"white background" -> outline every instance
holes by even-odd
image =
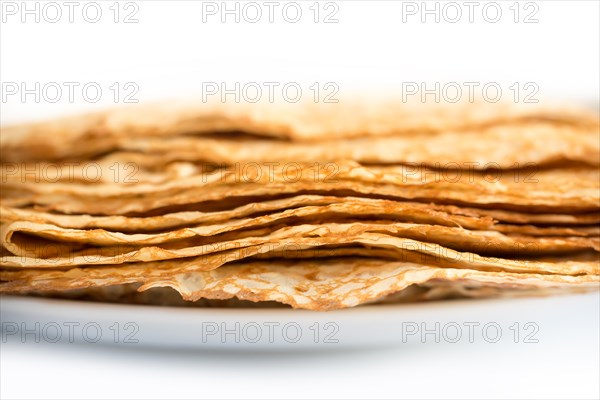
[[[102,15],[98,23],[87,23],[83,14],[84,1],[74,9],[73,23],[69,22],[68,8],[61,7],[63,17],[56,23],[46,22],[42,14],[37,24],[34,15],[25,15],[26,23],[21,23],[21,7],[16,15],[5,15],[1,30],[1,52],[0,70],[3,82],[23,83],[31,90],[38,81],[41,87],[50,83],[76,82],[80,84],[73,103],[69,101],[67,88],[56,104],[28,95],[23,102],[20,94],[7,95],[2,104],[2,123],[6,124],[115,105],[111,85],[133,82],[140,88],[134,98],[141,102],[183,96],[201,97],[202,82],[227,82],[230,88],[238,81],[241,86],[250,82],[299,82],[308,98],[313,83],[335,82],[340,89],[337,99],[359,92],[400,91],[405,82],[428,82],[430,89],[438,81],[441,87],[452,82],[498,83],[503,91],[502,100],[509,101],[514,97],[510,87],[516,82],[521,88],[531,81],[540,89],[533,99],[571,99],[597,105],[599,93],[599,3],[593,1],[537,1],[533,24],[523,22],[535,9],[519,3],[519,23],[514,23],[514,1],[500,1],[501,17],[497,23],[485,22],[494,15],[491,7],[484,15],[485,2],[479,2],[473,13],[473,23],[469,22],[469,9],[460,2],[462,17],[458,22],[435,21],[435,15],[426,15],[426,23],[421,23],[421,14],[408,15],[408,1],[337,1],[336,23],[321,22],[334,9],[320,5],[319,23],[314,23],[313,1],[300,1],[302,16],[298,23],[287,23],[282,14],[284,2],[274,10],[274,23],[269,23],[267,7],[262,7],[263,14],[258,23],[235,22],[233,14],[226,16],[226,23],[221,23],[221,15],[203,15],[203,1],[137,1],[136,23],[121,22],[133,9],[120,4],[119,23],[114,23],[113,1],[100,1]],[[80,87],[91,82],[99,83],[104,92],[97,103],[84,102]],[[47,8],[48,18],[54,18],[54,10]],[[454,11],[447,7],[446,14],[453,19]],[[445,2],[437,2],[442,14]],[[436,1],[425,6],[434,10]],[[478,90],[476,99],[481,101],[482,93]],[[521,91],[520,101],[529,92]],[[420,11],[426,8],[416,1]],[[95,16],[88,8],[89,19]]]
[[[152,310],[164,326],[149,330],[145,313],[133,313],[125,319],[139,324],[138,344],[105,345],[85,343],[79,330],[74,330],[75,343],[47,343],[55,337],[54,332],[42,333],[38,344],[30,333],[22,343],[20,334],[12,335],[2,345],[0,364],[2,371],[2,398],[376,398],[518,398],[563,399],[598,398],[600,295],[594,294],[543,298],[421,304],[372,309],[365,308],[325,313],[294,311],[296,321],[334,321],[340,328],[334,336],[339,342],[300,347],[290,343],[285,352],[270,346],[256,346],[241,339],[238,347],[232,334],[225,337],[227,351],[202,348],[202,334],[193,327],[200,321],[215,321],[214,314],[198,311],[192,317],[176,319],[163,315],[166,309]],[[80,322],[98,321],[107,340],[111,342],[113,335],[96,312],[98,305],[87,306],[77,311],[64,312],[60,315],[48,310],[25,321],[27,329],[35,331],[34,321],[59,321]],[[176,326],[191,338],[186,343],[196,347],[177,350],[164,347],[176,345],[168,340],[183,333],[164,334]],[[249,320],[262,325],[263,318],[251,310],[239,310],[242,327]],[[461,326],[461,339],[454,343],[455,331],[443,331],[443,327],[452,323]],[[389,339],[390,332],[397,332],[396,345],[376,346],[383,337]],[[227,322],[226,328],[235,331],[231,312],[219,311]],[[501,331],[498,337],[492,328],[484,336],[482,326],[497,323]],[[472,332],[473,343],[469,342],[466,322],[481,324]],[[164,345],[148,347],[152,335],[164,339]],[[119,320],[120,313],[113,307],[112,313],[105,311],[110,322]],[[5,309],[2,317],[11,322],[21,321]],[[346,347],[350,340],[361,340],[366,346]],[[419,332],[409,336],[407,325],[417,324]],[[439,333],[438,344],[433,333],[423,336],[423,322],[427,330]],[[513,326],[516,321],[520,327],[516,344]],[[524,329],[527,322],[534,323],[538,330]],[[94,338],[96,334],[92,329],[88,336]]]
[[[258,23],[234,22],[232,15],[222,24],[219,15],[203,18],[201,2],[136,1],[138,23],[115,23],[110,1],[100,3],[104,15],[98,23],[85,22],[78,7],[71,24],[65,14],[58,23],[35,22],[32,15],[22,24],[20,14],[4,16],[0,31],[0,71],[2,83],[26,83],[27,87],[55,82],[98,83],[105,91],[97,103],[84,102],[79,92],[71,104],[65,93],[58,103],[15,95],[2,98],[1,121],[4,125],[115,105],[109,86],[133,81],[140,89],[135,96],[140,102],[183,96],[199,96],[203,82],[299,82],[305,90],[313,83],[336,82],[343,97],[361,91],[400,91],[403,82],[480,82],[496,82],[505,90],[503,99],[511,100],[511,84],[533,82],[540,88],[536,99],[552,98],[598,105],[600,60],[600,9],[598,1],[536,1],[538,23],[523,23],[525,2],[521,2],[520,23],[514,23],[513,1],[499,2],[503,13],[499,23],[487,23],[482,14],[483,1],[475,11],[473,24],[465,13],[458,23],[435,22],[432,15],[422,24],[420,14],[403,17],[403,2],[338,1],[337,24],[313,23],[312,2],[300,2],[303,16],[297,24],[287,23],[276,8],[274,23],[269,23],[266,14]],[[598,296],[573,299],[565,308],[561,299],[548,299],[542,327],[545,341],[533,346],[432,345],[342,352],[274,353],[216,353],[156,350],[129,350],[69,345],[2,344],[1,361],[1,398],[20,397],[374,397],[591,397],[599,398]]]

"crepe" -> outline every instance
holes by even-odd
[[[32,209],[23,209],[0,206],[0,220],[5,222],[26,221],[52,224],[63,228],[86,229],[100,228],[113,231],[130,232],[141,232],[172,229],[180,227],[221,222],[270,214],[274,212],[291,212],[300,208],[316,211],[336,209],[349,210],[355,215],[362,215],[372,213],[381,215],[383,209],[397,220],[404,221],[433,223],[449,226],[462,226],[475,229],[490,228],[495,220],[487,216],[479,216],[474,210],[461,212],[461,208],[453,208],[451,213],[446,212],[443,207],[437,207],[431,204],[408,202],[398,202],[380,199],[310,195],[300,195],[281,199],[250,203],[228,210],[208,212],[188,211],[169,213],[157,216],[139,217],[115,216],[67,215],[48,213]]]
[[[227,299],[217,299],[201,298],[194,301],[184,300],[178,292],[170,287],[155,287],[139,292],[140,284],[125,284],[102,287],[95,287],[62,291],[28,292],[27,295],[49,297],[74,300],[166,306],[174,307],[229,308],[290,308],[290,305],[273,301],[265,301],[255,302],[234,297]],[[422,284],[413,284],[401,290],[373,301],[368,301],[360,304],[366,305],[395,304],[460,299],[508,298],[573,294],[590,291],[590,287],[585,285],[563,285],[552,287],[536,287],[492,285],[480,282],[475,285],[471,282],[466,281],[432,280]]]
[[[299,141],[391,136],[417,133],[428,134],[444,131],[476,130],[510,121],[514,123],[548,121],[556,125],[577,128],[597,128],[598,114],[564,105],[544,106],[532,104],[496,103],[481,102],[475,103],[433,104],[397,98],[378,99],[362,94],[355,99],[345,98],[338,103],[306,102],[296,104],[284,103],[223,103],[219,101],[170,101],[150,105],[126,107],[103,112],[5,128],[0,143],[3,161],[14,162],[72,159],[84,159],[113,151],[122,137],[171,137],[184,134],[206,135],[221,132],[242,132],[253,135]],[[65,146],[64,143],[77,143],[77,146]]]
[[[236,206],[260,196],[262,201],[270,198],[308,194],[355,196],[377,198],[401,199],[457,205],[498,207],[509,210],[555,213],[576,213],[597,212],[600,208],[600,170],[591,168],[574,168],[540,171],[536,175],[536,182],[523,182],[505,174],[492,178],[484,174],[458,172],[451,175],[459,179],[439,177],[434,171],[423,171],[421,177],[408,174],[404,168],[386,168],[364,167],[352,162],[342,161],[332,164],[333,171],[315,170],[310,166],[298,169],[300,176],[297,180],[291,180],[282,175],[285,167],[280,166],[276,173],[268,173],[270,167],[265,167],[266,173],[258,175],[256,180],[240,182],[238,177],[224,176],[207,181],[203,176],[184,179],[160,185],[109,185],[91,188],[84,185],[38,184],[24,184],[16,187],[5,185],[14,192],[11,197],[5,196],[2,203],[6,206],[19,206],[38,205],[49,211],[56,211],[69,214],[121,215],[147,212],[163,208],[218,201],[219,208],[226,209],[228,202],[237,201]]]
[[[21,221],[3,224],[0,235],[2,245],[17,255],[34,256],[35,249],[20,249],[17,239],[13,241],[14,235],[25,235],[30,239],[36,238],[45,240],[43,244],[49,247],[53,241],[64,250],[68,250],[68,243],[74,244],[71,249],[78,250],[83,243],[92,246],[139,246],[158,245],[197,237],[236,238],[235,233],[240,232],[240,238],[247,236],[246,232],[251,229],[273,228],[312,223],[340,222],[376,220],[392,222],[410,222],[402,225],[427,232],[431,226],[422,226],[418,224],[439,225],[440,231],[447,227],[451,227],[445,231],[456,231],[458,236],[463,235],[481,237],[483,242],[493,236],[507,246],[532,247],[531,251],[560,252],[563,245],[563,251],[580,249],[584,246],[597,247],[599,227],[579,227],[575,228],[559,227],[543,227],[494,224],[492,220],[484,218],[480,219],[453,216],[430,210],[420,205],[368,199],[347,199],[347,202],[330,204],[325,206],[306,206],[248,218],[232,219],[214,224],[191,225],[185,228],[149,233],[127,233],[102,229],[73,229],[45,223]],[[465,229],[483,231],[479,233],[468,233]],[[509,235],[496,234],[492,231],[502,232]],[[547,249],[548,245],[557,247]],[[431,239],[435,241],[435,234]]]
[[[485,255],[520,255],[559,254],[592,249],[600,252],[600,238],[562,237],[508,236],[494,231],[471,231],[458,227],[376,221],[372,222],[360,221],[349,223],[327,223],[292,225],[285,223],[264,227],[251,226],[262,222],[260,218],[243,221],[240,225],[249,224],[249,230],[240,233],[230,231],[239,228],[231,224],[185,228],[177,231],[154,234],[124,234],[100,230],[86,231],[69,230],[50,225],[18,222],[2,226],[2,245],[16,256],[1,257],[0,263],[5,266],[20,267],[43,267],[54,268],[79,265],[118,264],[126,262],[141,262],[198,256],[233,247],[240,248],[296,238],[319,238],[316,245],[335,243],[362,243],[363,234],[377,232],[384,238],[385,234],[394,235],[394,239],[415,239],[432,243],[443,244],[449,248]],[[396,241],[394,245],[400,248],[411,242]],[[265,216],[265,220],[273,220],[273,216]],[[103,245],[107,247],[90,247]]]
[[[287,264],[276,269],[277,265],[263,265],[251,264],[244,267],[226,267],[208,272],[187,274],[167,280],[145,284],[140,290],[156,287],[170,286],[179,291],[184,299],[192,301],[199,298],[227,299],[235,296],[241,300],[260,301],[276,301],[291,305],[296,308],[319,310],[327,310],[350,307],[376,300],[407,288],[410,284],[425,283],[432,280],[460,281],[465,284],[475,286],[482,285],[516,288],[556,287],[565,286],[565,282],[584,288],[594,289],[598,287],[598,280],[584,276],[579,278],[529,274],[499,274],[483,273],[478,271],[432,268],[421,265],[398,263],[367,262],[362,260],[357,263],[348,262],[326,263]]]
[[[584,129],[560,126],[547,122],[537,122],[519,125],[502,125],[458,132],[444,131],[425,137],[417,133],[400,137],[364,137],[340,141],[335,139],[310,143],[300,143],[266,140],[245,141],[242,146],[236,141],[190,137],[175,137],[146,139],[142,141],[126,137],[121,139],[118,149],[141,152],[146,155],[145,159],[137,158],[138,166],[162,166],[174,161],[201,161],[228,165],[255,162],[262,163],[272,161],[275,153],[281,162],[304,162],[328,160],[351,159],[364,164],[406,164],[415,163],[429,167],[453,168],[470,166],[475,169],[495,168],[513,168],[527,165],[541,165],[564,162],[579,162],[595,166],[600,165],[600,136],[596,127]],[[498,142],[510,142],[511,146],[497,146]],[[552,144],[545,146],[537,146],[541,142]]]
[[[205,224],[258,215],[270,212],[309,206],[326,206],[331,204],[350,202],[357,204],[380,205],[385,208],[390,204],[404,208],[415,221],[430,221],[435,220],[437,224],[450,226],[456,225],[474,229],[492,228],[497,230],[533,234],[541,232],[550,232],[554,235],[589,236],[596,234],[600,220],[600,213],[572,214],[535,214],[495,209],[487,209],[463,207],[426,203],[404,202],[400,203],[379,199],[360,198],[349,196],[344,197],[313,195],[300,195],[280,199],[249,203],[229,210],[208,212],[194,211],[170,212],[158,216],[138,217],[131,217],[115,215],[104,216],[82,215],[68,215],[44,212],[30,208],[16,208],[0,206],[0,221],[11,222],[26,220],[27,221],[52,224],[64,228],[87,229],[97,228],[125,232],[141,232],[170,229],[197,224]],[[494,224],[494,220],[503,223],[503,225]],[[520,225],[534,223],[538,225]]]
[[[574,188],[599,189],[600,185],[597,180],[600,176],[598,168],[577,167],[545,169],[533,167],[512,171],[493,170],[480,171],[468,164],[457,164],[455,169],[434,169],[418,164],[412,164],[396,166],[362,165],[354,161],[340,159],[321,163],[293,162],[278,161],[259,163],[241,163],[233,167],[225,167],[185,177],[179,180],[154,183],[124,184],[118,181],[114,184],[64,183],[30,182],[19,180],[5,180],[4,187],[34,194],[66,194],[80,196],[94,196],[101,198],[136,196],[152,194],[157,192],[162,194],[179,193],[184,190],[217,188],[226,185],[270,184],[321,183],[334,184],[344,182],[372,183],[377,182],[393,184],[409,188],[426,186],[443,190],[455,190],[480,191],[485,189],[508,190],[524,189],[556,191],[557,196]],[[589,190],[590,196],[596,193]]]
[[[276,301],[300,308],[315,310],[328,310],[355,306],[367,302],[371,302],[407,288],[411,285],[437,281],[459,282],[468,286],[488,286],[513,289],[560,288],[591,290],[598,288],[598,277],[587,275],[573,276],[538,274],[484,272],[468,269],[436,268],[420,264],[351,258],[347,259],[260,262],[241,264],[233,264],[209,271],[178,274],[165,278],[154,278],[147,276],[122,280],[131,282],[142,281],[141,291],[157,287],[171,287],[178,291],[185,300],[192,301],[202,298],[215,299],[226,299],[235,297],[242,300],[259,301]],[[63,278],[62,284],[47,282],[43,283],[35,282],[26,287],[30,290],[55,290],[62,287],[72,288],[89,286],[91,282],[81,283],[84,279],[73,273],[70,281]],[[104,273],[105,278],[94,278],[100,284],[114,283],[109,274]],[[6,291],[6,284],[1,284],[0,291]]]
[[[109,153],[106,159],[94,160],[93,176],[99,175],[96,171],[99,160],[104,166],[101,176],[118,176],[109,169],[120,162],[127,171],[121,171],[122,179],[140,179],[138,171],[161,169],[171,163],[185,161],[232,165],[239,163],[268,163],[273,161],[273,154],[277,154],[277,161],[297,163],[349,159],[365,164],[418,164],[424,167],[436,168],[472,168],[478,170],[489,168],[516,168],[532,165],[539,166],[569,162],[576,162],[593,166],[600,165],[600,136],[596,127],[585,128],[557,125],[551,122],[532,122],[525,124],[505,124],[464,131],[444,131],[427,135],[425,140],[423,133],[405,134],[400,137],[362,137],[342,140],[332,139],[315,142],[303,143],[269,140],[245,140],[241,146],[239,141],[188,136],[144,139],[126,136],[117,140],[115,153]],[[65,166],[59,173],[52,166],[50,176],[68,176]],[[500,142],[510,142],[511,146],[496,146]],[[539,142],[552,144],[538,147]],[[134,166],[126,168],[127,164],[134,162]],[[69,170],[74,167],[71,162],[68,166]],[[26,175],[21,171],[18,176]],[[81,176],[85,170],[76,175]]]
[[[328,310],[360,305],[466,297],[538,295],[596,290],[600,282],[600,121],[597,114],[581,110],[530,105],[484,104],[429,105],[400,102],[378,103],[366,99],[352,104],[165,104],[120,110],[4,129],[0,139],[2,190],[0,194],[0,292],[156,304],[210,306],[284,305],[313,310]]]

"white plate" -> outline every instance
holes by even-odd
[[[285,309],[259,309],[179,308],[101,303],[9,296],[0,297],[0,317],[2,325],[2,341],[69,342],[134,346],[262,350],[275,349],[335,349],[351,347],[406,345],[422,342],[477,343],[512,342],[535,343],[541,325],[550,323],[554,324],[562,318],[568,319],[573,310],[588,309],[598,303],[598,293],[539,298],[480,300],[460,300],[412,304],[376,305],[326,312]]]

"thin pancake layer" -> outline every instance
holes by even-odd
[[[334,223],[306,224],[289,226],[285,223],[241,232],[226,232],[236,226],[221,225],[190,228],[159,234],[125,234],[100,230],[88,231],[69,230],[49,225],[18,222],[2,227],[2,246],[15,255],[3,257],[0,261],[3,266],[33,268],[55,268],[82,265],[120,264],[128,262],[142,262],[183,258],[209,254],[234,247],[240,249],[256,245],[264,245],[281,240],[315,239],[313,243],[305,241],[305,245],[316,246],[334,244],[371,243],[367,238],[371,238],[373,233],[383,238],[388,236],[394,240],[392,245],[399,249],[412,244],[411,239],[431,244],[436,244],[449,251],[455,250],[485,255],[516,257],[536,255],[554,255],[589,250],[600,251],[600,238],[562,237],[508,236],[494,231],[471,231],[458,227],[378,221],[359,221],[350,223]],[[105,247],[90,247],[88,244],[112,244]],[[381,248],[381,242],[374,241],[373,245]],[[30,231],[37,236],[22,234]],[[69,243],[69,239],[78,241]]]
[[[535,214],[523,212],[442,205],[430,203],[398,202],[380,199],[359,198],[350,196],[344,197],[313,195],[300,195],[280,199],[251,202],[229,210],[202,212],[194,211],[168,212],[162,215],[143,217],[132,217],[116,215],[96,216],[87,214],[79,215],[69,215],[45,212],[30,208],[17,208],[0,206],[0,220],[5,222],[26,221],[50,224],[65,228],[80,229],[93,229],[97,228],[121,232],[142,232],[171,229],[198,224],[206,224],[259,215],[271,212],[310,206],[325,206],[338,203],[355,203],[378,204],[384,207],[390,204],[410,210],[409,214],[416,213],[436,219],[438,224],[450,226],[457,225],[474,229],[482,229],[496,227],[494,220],[501,221],[507,230],[533,235],[534,230],[544,233],[546,225],[555,235],[579,236],[582,231],[586,232],[586,236],[596,235],[597,226],[586,227],[585,225],[597,225],[600,221],[600,213],[572,214]]]
[[[586,110],[563,107],[542,107],[534,104],[490,103],[427,104],[416,101],[409,104],[401,99],[388,98],[383,100],[361,96],[358,101],[346,98],[338,103],[260,103],[182,102],[172,101],[151,105],[133,106],[97,113],[32,124],[4,128],[0,143],[4,161],[53,160],[93,157],[114,150],[120,137],[126,135],[130,137],[168,137],[192,133],[198,135],[220,132],[241,132],[270,137],[300,141],[371,136],[376,137],[417,133],[426,137],[433,133],[445,130],[454,131],[480,128],[505,122],[550,121],[556,124],[574,127],[595,127],[599,126],[597,114]]]
[[[50,184],[7,186],[11,198],[3,198],[3,205],[12,206],[38,205],[47,209],[72,214],[118,215],[147,212],[162,208],[189,205],[205,202],[218,202],[219,207],[227,207],[227,202],[236,201],[254,202],[256,197],[285,196],[305,194],[338,195],[412,200],[447,204],[476,206],[542,213],[597,212],[600,208],[600,170],[577,168],[557,170],[540,171],[533,182],[523,182],[506,174],[495,177],[461,171],[449,178],[433,171],[427,180],[409,173],[405,169],[396,167],[366,168],[350,161],[333,164],[337,171],[315,171],[314,167],[298,168],[294,174],[298,178],[292,180],[284,174],[259,173],[255,180],[239,182],[239,177],[226,176],[206,182],[203,177],[193,177],[162,185],[107,185],[95,188],[84,185]]]
[[[162,287],[171,287],[178,291],[185,300],[192,301],[203,298],[214,299],[226,299],[235,297],[242,300],[259,301],[274,301],[288,304],[295,308],[318,310],[327,310],[350,307],[384,298],[407,288],[411,285],[437,281],[459,282],[468,286],[492,286],[501,288],[530,290],[539,288],[593,290],[598,288],[598,275],[570,276],[526,273],[486,272],[469,269],[440,268],[410,263],[358,258],[334,258],[326,260],[293,260],[234,264],[213,270],[182,273],[161,278],[148,275],[123,277],[120,282],[115,279],[115,274],[102,273],[90,281],[79,275],[88,272],[81,270],[75,271],[68,277],[36,281],[24,286],[0,284],[0,292],[15,291],[37,291],[68,290],[92,286],[144,282],[140,290]]]

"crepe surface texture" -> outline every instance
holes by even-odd
[[[552,106],[475,103],[447,104],[409,104],[391,99],[366,99],[328,104],[243,104],[163,102],[4,128],[0,139],[2,187],[0,195],[0,293],[100,301],[203,307],[288,307],[313,310],[329,310],[359,306],[464,298],[542,296],[599,290],[600,279],[600,119],[594,111],[561,105]]]

